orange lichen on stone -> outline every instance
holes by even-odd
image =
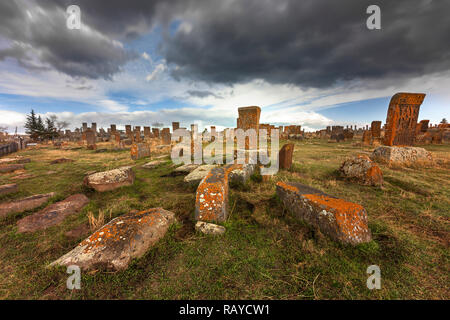
[[[299,192],[298,188],[294,186],[284,183],[286,182],[279,181],[278,183],[277,181],[277,186],[279,186],[284,189],[289,190],[293,192]]]
[[[350,237],[355,238],[359,236],[360,230],[367,229],[367,225],[361,218],[361,213],[364,212],[364,208],[360,205],[340,199],[336,198],[332,198],[325,195],[313,194],[307,194],[302,196],[309,200],[313,203],[322,207],[320,208],[333,213],[341,232]]]

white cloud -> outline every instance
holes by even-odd
[[[149,74],[146,78],[146,81],[152,81],[154,80],[161,74],[166,70],[166,65],[163,63],[159,63],[152,72],[153,73]]]

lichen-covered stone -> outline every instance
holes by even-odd
[[[53,204],[36,213],[25,217],[17,222],[19,233],[32,232],[39,230],[47,229],[47,228],[61,223],[67,216],[78,213],[84,206],[88,204],[89,200],[84,194],[77,194],[69,197],[62,201]]]
[[[363,184],[368,185],[373,185],[377,186],[382,185],[383,181],[383,176],[381,170],[378,165],[373,162],[368,156],[364,155],[358,155],[358,156],[347,159],[343,162],[340,168],[340,172],[347,178],[352,178],[356,179]]]
[[[216,165],[201,165],[190,173],[184,178],[184,182],[185,182],[191,185],[198,185],[203,178],[214,168],[218,166]]]
[[[290,169],[292,165],[292,161],[294,149],[294,144],[291,143],[283,145],[279,152],[279,168],[282,169]]]
[[[318,228],[323,233],[327,235],[334,240],[339,241],[344,243],[355,244],[371,241],[371,234],[367,222],[367,214],[364,208],[360,205],[330,196],[318,190],[299,183],[292,183],[278,182],[276,187],[277,195],[281,200],[286,209],[308,224]]]
[[[94,189],[99,192],[109,191],[125,186],[131,185],[134,183],[135,175],[131,167],[123,167],[121,168],[115,169],[103,172],[96,173],[86,176],[84,180],[85,185]]]
[[[236,165],[234,169],[230,171],[229,176],[229,182],[232,183],[240,183],[244,184],[245,183],[249,180],[251,175],[255,172],[256,166],[257,168],[256,164],[245,164],[241,165]]]
[[[143,158],[150,157],[151,155],[150,145],[146,143],[133,143],[130,150],[132,160],[138,160]]]
[[[417,147],[409,147],[387,146],[380,146],[374,150],[371,156],[372,160],[389,164],[404,164],[425,163],[429,163],[433,162],[432,154],[428,151],[423,148]]]
[[[228,213],[229,173],[243,165],[225,165],[227,166],[213,168],[201,181],[196,194],[196,202],[195,219],[197,220],[209,222],[224,222],[228,217]]]
[[[46,194],[40,194],[9,202],[0,204],[0,217],[3,217],[9,214],[14,213],[22,212],[27,210],[31,210],[41,206],[42,205],[55,195],[55,193],[48,193]]]
[[[148,169],[152,169],[155,168],[164,163],[166,163],[166,161],[160,160],[155,160],[151,161],[143,165],[142,164],[142,168]]]
[[[216,235],[220,235],[224,234],[226,230],[225,227],[210,223],[207,223],[202,221],[198,221],[195,226],[195,229],[200,232],[206,234]]]
[[[161,208],[155,208],[136,213],[131,213],[115,218],[95,232],[71,251],[50,264],[50,266],[62,265],[61,266],[77,265],[83,270],[91,270],[99,267],[103,267],[114,270],[123,270],[127,268],[132,259],[141,257],[165,235],[169,228],[175,221],[175,214]]]

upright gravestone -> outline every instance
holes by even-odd
[[[253,129],[257,132],[256,133],[258,137],[259,126],[259,122],[261,110],[260,107],[256,106],[250,106],[248,107],[244,107],[238,108],[239,117],[238,126],[239,124],[238,129],[242,129],[245,131],[249,129]],[[249,140],[247,136],[246,138],[245,145],[245,149],[249,149]]]
[[[134,141],[134,136],[132,132],[131,125],[126,125],[125,128],[127,137],[132,141]]]
[[[139,126],[135,126],[135,140],[138,144],[139,143],[142,141],[141,138],[141,127]]]
[[[87,149],[91,150],[95,150],[96,148],[96,137],[95,132],[91,129],[87,129],[87,130],[85,133],[86,137]]]
[[[400,145],[409,146],[413,145],[415,138],[416,127],[420,106],[424,100],[425,94],[409,93],[396,93],[391,99],[389,106],[387,115],[385,135],[383,143],[388,146]]]
[[[172,132],[173,132],[178,129],[180,128],[180,126],[179,122],[172,122]]]
[[[171,138],[170,129],[168,128],[163,128],[161,132],[162,144],[165,145],[170,145],[171,143]]]
[[[149,139],[151,138],[151,132],[150,127],[148,127],[144,126],[144,139],[148,140]]]
[[[366,130],[363,132],[362,141],[362,145],[365,146],[370,146],[372,143],[372,134],[370,130]]]
[[[375,144],[379,144],[381,141],[381,121],[372,121],[371,126],[372,139],[372,143]]]
[[[159,134],[159,129],[157,128],[152,128],[152,130],[154,138],[158,138],[160,137]]]
[[[290,144],[286,144],[280,149],[279,154],[279,168],[282,169],[290,169],[292,165],[292,161],[294,149],[294,144],[292,143],[288,143]]]

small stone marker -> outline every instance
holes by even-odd
[[[226,230],[225,227],[210,223],[207,223],[202,221],[198,221],[195,226],[195,229],[200,232],[205,234],[216,235],[220,235],[224,234]]]
[[[214,168],[218,166],[216,165],[201,165],[195,169],[184,178],[184,182],[185,182],[191,185],[198,185],[203,178]]]
[[[50,162],[50,164],[54,164],[69,163],[76,161],[71,159],[65,158],[58,158],[60,159],[56,159]]]
[[[59,265],[64,266],[75,265],[79,266],[82,270],[90,270],[102,266],[116,271],[126,269],[131,261],[136,258],[140,258],[166,234],[170,226],[176,221],[174,213],[160,208],[155,208],[137,213],[130,213],[116,218],[112,220],[83,241],[71,251],[49,265],[50,267]]]
[[[282,169],[290,169],[292,165],[292,161],[294,149],[294,143],[284,144],[283,146],[279,152],[279,168]]]
[[[42,230],[61,223],[67,216],[78,213],[83,207],[89,203],[89,199],[83,194],[77,194],[69,197],[62,201],[53,204],[40,211],[22,219],[17,222],[19,233],[30,232],[34,232],[38,230]]]
[[[371,241],[371,234],[367,222],[367,214],[364,208],[360,205],[330,196],[318,190],[302,184],[293,182],[289,183],[282,182],[278,182],[276,188],[277,194],[288,211],[292,213],[298,218],[315,227],[319,228],[321,232],[329,236],[334,240],[355,245],[361,243]]]
[[[85,185],[94,189],[99,192],[110,191],[119,188],[123,186],[128,186],[134,184],[135,175],[131,167],[124,167],[120,168],[102,172],[94,173],[85,177],[84,182]]]

